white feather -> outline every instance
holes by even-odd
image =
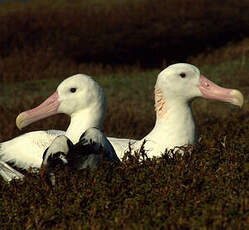
[[[21,179],[25,176],[19,172],[11,167],[6,163],[2,161],[0,161],[0,174],[5,181],[8,182],[14,179]]]

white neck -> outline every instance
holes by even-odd
[[[105,110],[104,108],[100,106],[97,106],[89,108],[80,111],[71,115],[71,121],[69,126],[66,132],[66,135],[73,143],[74,144],[78,142],[80,137],[87,129],[92,127],[101,128],[102,123],[104,118]]]
[[[177,146],[180,146],[188,144],[194,144],[196,140],[196,136],[195,123],[193,118],[192,111],[190,105],[186,102],[176,98],[172,98],[166,101],[162,98],[165,102],[159,104],[161,106],[159,109],[156,107],[157,117],[156,123],[154,127],[150,133],[143,139],[147,140],[147,144],[148,148],[146,149],[154,149],[152,155],[155,156],[155,152],[158,155],[162,153],[167,149],[171,149]],[[156,100],[155,107],[157,104]],[[156,94],[154,98],[156,99]],[[152,146],[156,146],[156,148]]]

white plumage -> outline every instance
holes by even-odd
[[[11,167],[6,163],[2,161],[0,161],[0,174],[3,179],[8,182],[14,179],[21,179],[25,176],[19,172]]]

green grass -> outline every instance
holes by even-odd
[[[154,124],[155,119],[154,106],[154,87],[157,75],[162,70],[144,71],[134,69],[129,75],[126,70],[124,73],[106,74],[100,75],[92,74],[93,78],[103,87],[107,97],[108,107],[106,117],[106,121],[104,124],[104,130],[108,136],[115,136],[135,138],[141,138],[150,131]],[[11,123],[15,136],[19,133],[15,128],[15,119],[18,113],[38,105],[50,95],[54,92],[57,86],[63,79],[60,74],[60,78],[53,78],[38,80],[10,83],[5,82],[0,85],[1,96],[0,97],[0,104],[13,115]],[[248,59],[242,56],[240,59],[232,60],[227,60],[218,64],[206,64],[200,67],[201,72],[207,77],[223,87],[239,89],[244,95],[245,101],[245,105],[242,111],[244,112],[248,111],[248,77],[249,63]],[[196,99],[193,104],[193,110],[199,125],[204,118],[200,116],[221,118],[226,119],[230,113],[239,113],[240,110],[234,106],[219,102],[202,99]],[[35,129],[48,129],[53,128],[65,130],[68,124],[68,119],[63,116],[55,116],[57,117],[45,121],[41,121],[24,130],[23,133]],[[3,140],[14,135],[10,132]],[[121,117],[124,117],[127,122],[123,122]],[[110,123],[115,124],[114,127]],[[197,59],[192,62],[197,62]]]
[[[130,74],[126,73],[122,73],[99,75],[91,75],[103,88],[106,94],[108,102],[111,103],[115,101],[121,103],[125,101],[131,101],[143,104],[150,104],[150,109],[153,102],[153,93],[156,80],[158,74],[161,70],[157,69],[152,71],[134,72]],[[31,101],[35,98],[40,97],[44,99],[53,93],[62,79],[56,79],[52,78],[47,79],[10,83],[5,82],[0,85],[0,90],[2,93],[0,99],[0,104],[6,106],[10,107],[22,101]],[[248,88],[248,84],[244,84],[247,80],[247,73],[249,70],[249,60],[246,56],[242,58],[223,62],[219,64],[206,64],[200,67],[201,73],[208,77],[211,80],[225,87],[240,88],[245,94]]]
[[[112,74],[96,76],[92,76],[104,89],[107,95],[108,101],[116,100],[121,102],[125,100],[129,100],[133,101],[142,99],[142,102],[149,100],[153,98],[152,94],[157,75],[160,71],[148,71],[146,72],[142,72],[130,74]],[[40,97],[45,98],[52,94],[55,90],[61,81],[61,79],[55,79],[51,78],[47,79],[29,81],[12,83],[14,82],[0,84],[0,90],[2,93],[0,99],[0,104],[7,106],[14,106],[13,101],[16,103],[21,102],[21,100],[31,100],[39,96]],[[18,97],[19,95],[23,95],[23,97]],[[65,76],[66,78],[70,76]]]

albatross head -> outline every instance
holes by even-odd
[[[59,113],[63,113],[73,117],[82,112],[82,111],[86,111],[85,115],[86,113],[91,114],[91,112],[99,113],[99,119],[103,119],[105,111],[106,104],[105,97],[103,90],[92,78],[86,75],[81,74],[77,74],[68,78],[61,82],[57,89],[55,93],[53,94],[41,104],[37,107],[33,109],[23,112],[19,114],[16,120],[16,124],[19,129],[25,127],[34,122],[53,115]],[[101,123],[103,121],[98,121]]]
[[[233,89],[229,89],[223,88],[217,85],[202,75],[200,73],[199,69],[191,64],[183,63],[179,63],[171,65],[162,71],[158,76],[157,82],[155,88],[155,107],[157,112],[162,115],[167,110],[166,106],[166,102],[173,101],[174,103],[178,102],[182,103],[186,103],[192,100],[197,97],[202,97],[210,99],[214,99],[230,103],[241,107],[243,104],[243,96],[240,91]]]

